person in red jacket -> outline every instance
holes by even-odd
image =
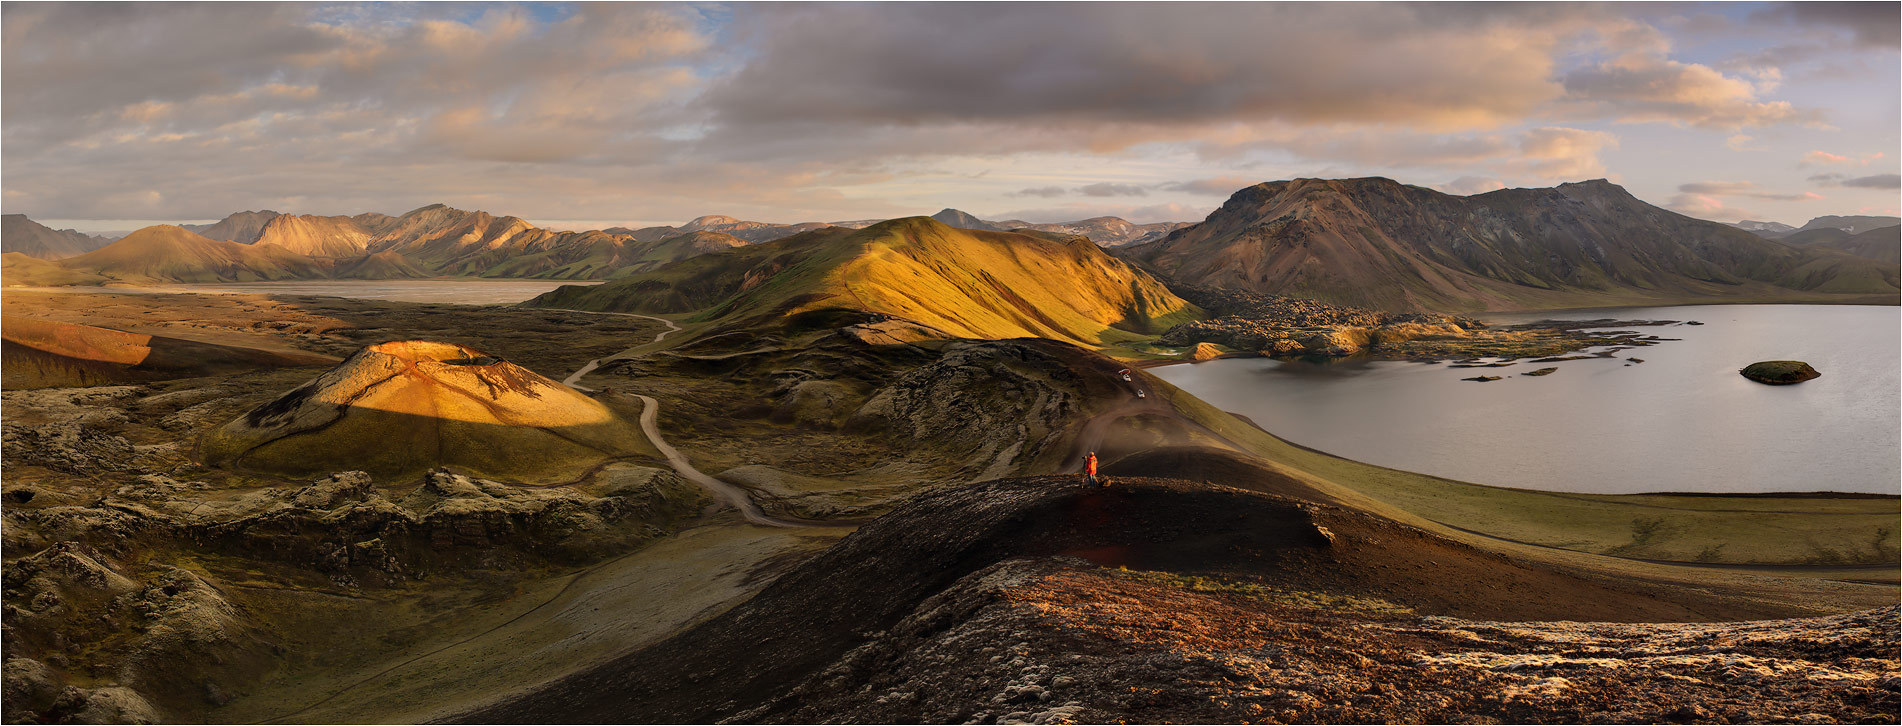
[[[1084,468],[1085,482],[1091,486],[1103,486],[1097,475],[1098,467],[1098,461],[1095,451],[1090,451],[1085,460]]]

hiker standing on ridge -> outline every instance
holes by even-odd
[[[1091,450],[1085,458],[1084,469],[1084,478],[1086,484],[1094,487],[1100,487],[1102,484],[1097,475],[1098,467],[1098,460],[1095,452]]]

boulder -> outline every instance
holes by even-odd
[[[1820,373],[1804,361],[1766,361],[1754,363],[1740,370],[1740,374],[1753,381],[1770,385],[1787,385],[1799,383],[1819,377]]]

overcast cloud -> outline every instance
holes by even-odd
[[[1261,181],[1313,174],[1386,175],[1459,194],[1609,176],[1645,198],[1714,219],[1739,214],[1738,198],[1797,222],[1824,213],[1893,213],[1898,125],[1896,6],[1449,4],[958,4],[618,5],[10,3],[4,6],[3,207],[44,219],[214,218],[244,208],[316,213],[394,212],[438,202],[531,218],[679,222],[709,212],[782,222],[925,214],[944,206],[1040,222],[1119,213],[1139,222],[1198,219],[1234,190]],[[1854,165],[1856,173],[1818,179],[1818,170]]]

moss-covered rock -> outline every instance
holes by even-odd
[[[1772,385],[1786,385],[1798,383],[1819,377],[1820,373],[1807,363],[1800,361],[1764,361],[1751,364],[1740,370],[1741,375],[1757,382]]]

